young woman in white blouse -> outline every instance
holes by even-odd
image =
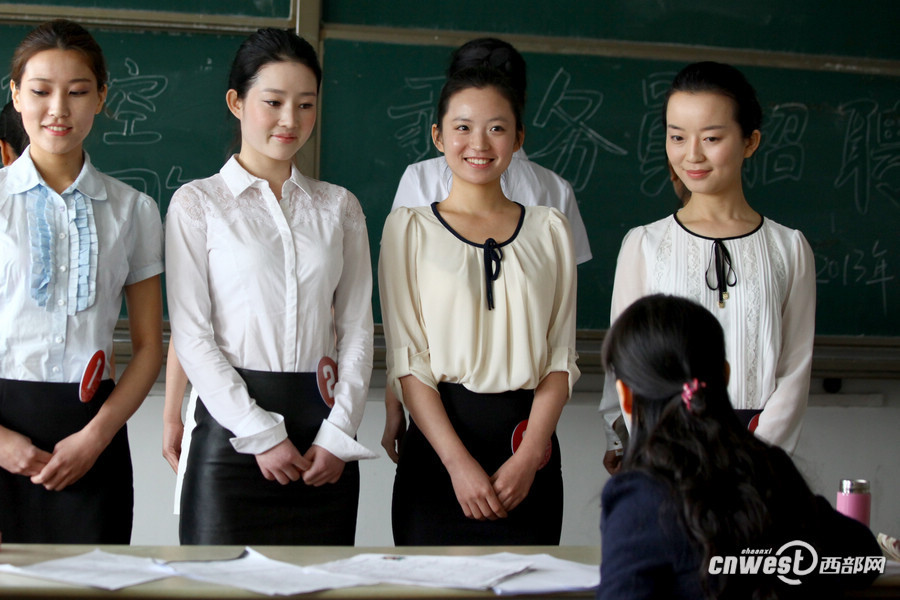
[[[319,544],[350,545],[354,544],[359,487],[358,459],[375,456],[354,440],[362,416],[372,364],[371,268],[364,216],[356,198],[343,188],[302,176],[292,162],[296,153],[309,138],[315,123],[321,70],[313,47],[290,31],[263,28],[244,41],[233,62],[225,102],[240,123],[241,148],[214,176],[185,185],[175,193],[167,215],[166,250],[169,265],[168,292],[173,341],[179,360],[200,398],[193,408],[196,423],[189,447],[181,501],[180,538],[185,544]]]
[[[132,467],[125,423],[144,400],[158,374],[162,357],[162,228],[158,207],[151,198],[96,170],[82,146],[106,98],[106,64],[100,47],[86,30],[72,21],[56,20],[40,25],[25,36],[13,56],[10,87],[14,106],[20,113],[31,144],[11,166],[0,171],[0,420],[0,529],[4,542],[51,543],[130,543],[133,507]],[[116,384],[109,370],[114,330],[125,295],[134,356]]]
[[[741,175],[743,162],[759,148],[762,110],[752,87],[737,69],[720,63],[703,62],[688,65],[675,77],[664,104],[667,156],[675,173],[690,193],[690,199],[676,214],[632,230],[625,237],[618,257],[611,311],[611,322],[637,298],[656,292],[691,298],[711,311],[724,328],[731,374],[728,393],[740,417],[762,439],[791,451],[796,444],[808,395],[814,332],[815,294],[814,261],[812,250],[802,234],[763,217],[750,206],[744,194]],[[610,447],[604,462],[613,473],[617,468],[616,451]],[[614,403],[615,393],[608,384],[603,403]]]
[[[449,197],[428,207],[400,208],[390,213],[384,228],[379,265],[380,288],[387,349],[388,381],[411,414],[411,425],[401,444],[392,507],[394,539],[396,544],[559,544],[562,515],[562,486],[559,446],[553,432],[579,372],[575,364],[575,318],[576,272],[572,238],[565,217],[554,208],[521,206],[504,196],[499,179],[524,138],[520,102],[505,76],[494,69],[474,68],[454,73],[442,90],[432,137],[454,174]]]

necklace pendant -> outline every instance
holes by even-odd
[[[719,301],[718,304],[719,308],[723,308],[725,307],[725,303],[723,299],[722,301]]]
[[[726,291],[727,292],[723,292],[722,297],[723,301],[726,300],[728,300],[730,297],[728,292]]]

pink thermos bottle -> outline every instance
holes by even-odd
[[[857,520],[869,527],[871,500],[869,489],[869,482],[866,480],[859,480],[843,479],[841,483],[839,492],[837,493],[836,506],[837,510],[841,513]]]

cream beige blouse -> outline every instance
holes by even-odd
[[[460,383],[473,392],[491,393],[534,388],[551,372],[568,372],[570,390],[580,374],[575,361],[576,270],[572,238],[567,221],[558,210],[540,206],[523,207],[518,227],[511,239],[478,245],[463,238],[441,219],[434,206],[396,209],[387,217],[382,238],[379,266],[379,284],[387,350],[388,382],[402,400],[399,378],[410,374],[435,390],[439,382]]]

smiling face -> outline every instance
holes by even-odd
[[[669,98],[666,114],[667,129],[666,152],[675,173],[693,195],[721,196],[741,192],[741,170],[743,161],[754,153],[759,144],[760,133],[757,129],[745,138],[735,117],[735,102],[725,95],[709,92],[676,92]]]
[[[39,52],[30,58],[24,68],[19,85],[11,82],[12,99],[16,110],[21,113],[23,124],[31,143],[31,156],[36,165],[41,165],[51,157],[81,160],[83,142],[91,129],[95,115],[101,111],[106,95],[106,86],[98,89],[97,80],[84,56],[79,51],[52,49]]]
[[[259,69],[256,79],[243,98],[238,97],[236,90],[229,90],[226,98],[230,111],[241,121],[241,162],[249,172],[259,175],[269,171],[273,165],[289,162],[310,136],[315,125],[318,88],[316,77],[310,68],[297,62],[270,62]]]
[[[482,88],[470,87],[457,92],[451,97],[441,123],[441,127],[433,126],[432,134],[435,145],[443,153],[454,176],[454,181],[459,180],[474,184],[484,184],[498,181],[508,166],[513,154],[521,145],[522,133],[518,131],[515,114],[509,100],[492,85]]]

